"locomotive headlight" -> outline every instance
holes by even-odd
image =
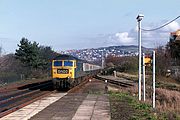
[[[56,70],[53,70],[53,73],[56,74]]]
[[[72,70],[70,69],[69,73],[72,74]]]

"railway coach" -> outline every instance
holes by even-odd
[[[54,59],[52,61],[52,74],[53,84],[55,89],[66,88],[72,88],[72,87],[77,85],[83,81],[85,79],[89,77],[91,77],[96,74],[96,73],[100,71],[101,67],[99,66],[77,58],[70,55],[67,55],[63,54],[58,56]]]

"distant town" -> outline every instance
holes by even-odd
[[[77,57],[77,58],[89,61],[98,61],[102,59],[102,55],[104,57],[110,56],[109,55],[118,57],[125,56],[137,56],[138,54],[138,46],[132,45],[128,46],[112,46],[108,47],[92,48],[88,49],[74,50],[69,50],[59,52],[62,54],[67,54]],[[152,48],[148,48],[142,47],[142,50],[145,52],[152,51]]]

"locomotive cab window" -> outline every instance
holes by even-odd
[[[73,62],[71,61],[64,61],[64,66],[73,66]]]
[[[62,66],[62,61],[54,61],[54,66]]]

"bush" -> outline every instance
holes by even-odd
[[[118,57],[108,56],[106,60],[106,65],[108,68],[108,73],[111,74],[112,74],[114,70],[120,72],[137,72],[138,70],[138,57],[131,56],[125,57]]]

